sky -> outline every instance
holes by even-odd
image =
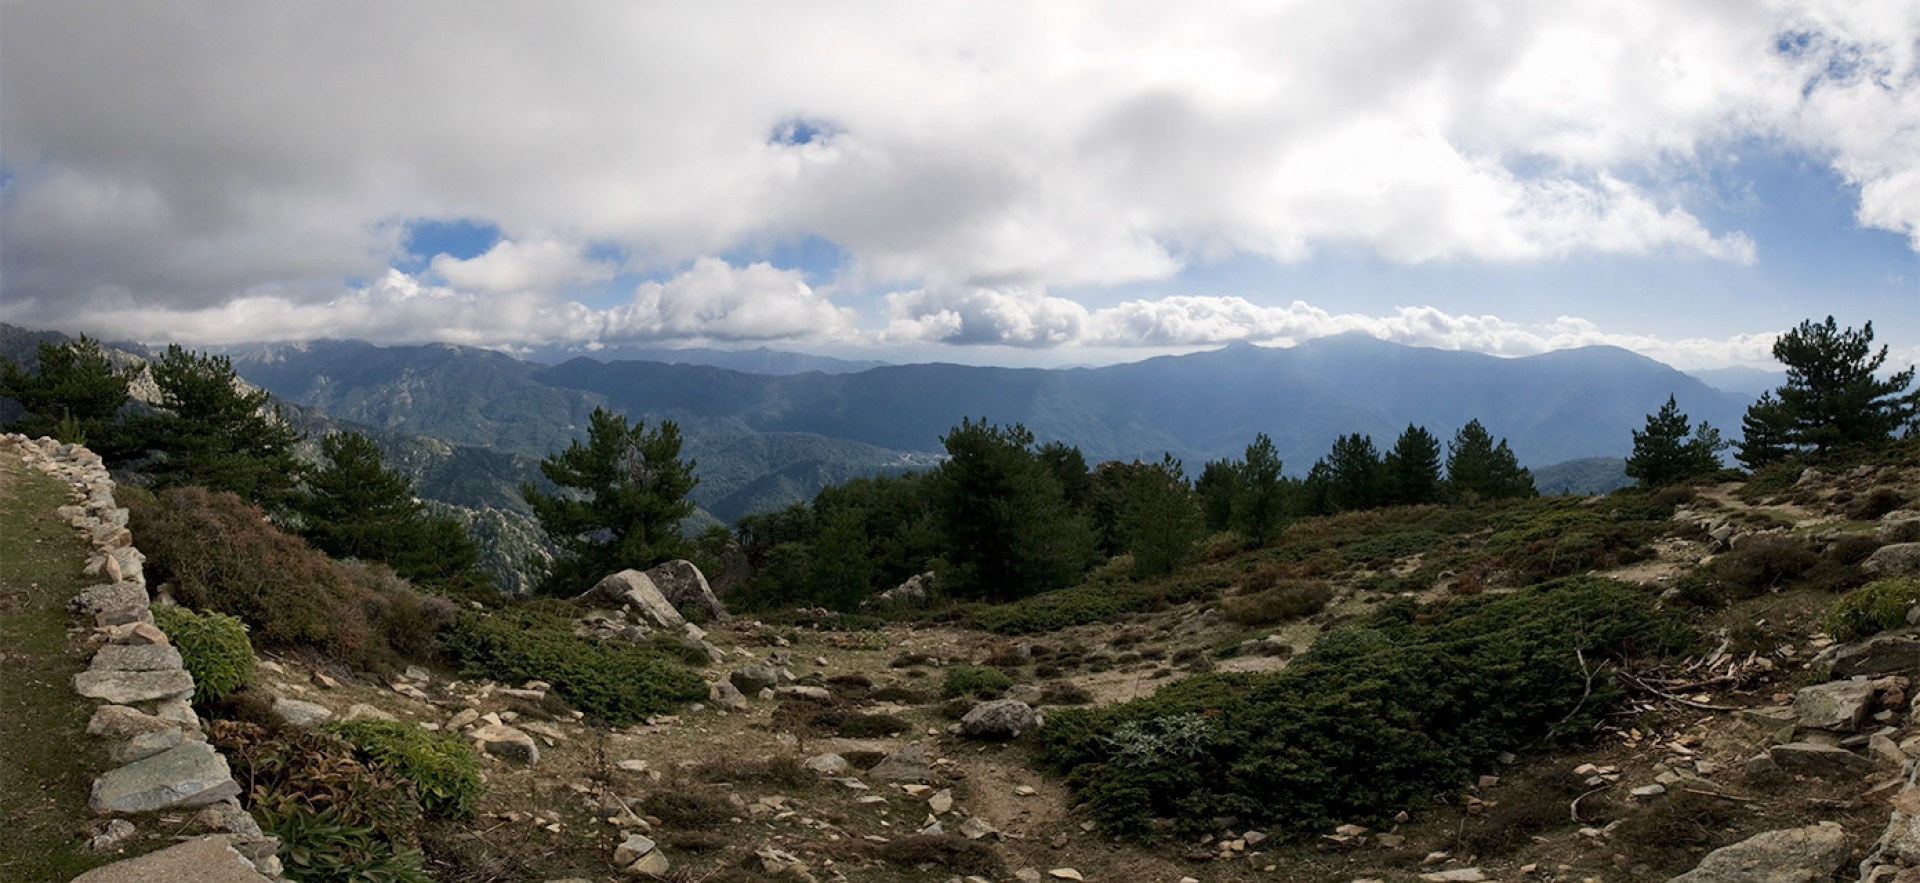
[[[1354,330],[1403,343],[1512,356],[1597,343],[1625,347],[1680,367],[1769,366],[1772,339],[1806,318],[1872,323],[1897,364],[1920,362],[1920,5],[1908,0],[1737,0],[1210,2],[439,2],[120,2],[9,0],[0,4],[0,322],[122,339],[213,345],[325,338],[497,347],[753,346],[862,358],[1017,365],[1104,364],[1243,341],[1276,346]]]

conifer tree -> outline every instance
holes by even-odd
[[[1697,428],[1691,426],[1688,416],[1678,411],[1676,399],[1672,395],[1657,414],[1648,415],[1644,431],[1633,431],[1633,452],[1626,462],[1626,474],[1638,480],[1642,486],[1657,487],[1711,474],[1719,469],[1719,451],[1725,447],[1717,431],[1703,421]]]
[[[137,435],[160,456],[147,468],[161,486],[192,485],[231,491],[271,512],[285,513],[306,470],[293,451],[302,438],[265,391],[243,386],[227,357],[192,352],[174,344],[150,368],[165,414],[135,421]]]
[[[1237,470],[1239,481],[1232,507],[1232,527],[1253,544],[1263,546],[1277,537],[1285,521],[1285,501],[1282,480],[1282,462],[1270,437],[1260,432],[1246,449],[1245,458]]]
[[[1749,407],[1742,419],[1742,435],[1735,457],[1750,470],[1783,460],[1795,451],[1791,441],[1793,418],[1769,390]]]
[[[1118,531],[1122,548],[1133,557],[1133,571],[1137,577],[1167,576],[1190,561],[1203,532],[1203,523],[1197,500],[1185,481],[1182,464],[1167,453],[1161,462],[1126,471],[1125,498],[1120,513]]]
[[[1231,527],[1235,501],[1241,487],[1240,464],[1230,460],[1207,461],[1193,488],[1199,499],[1205,527],[1211,531],[1221,531]]]
[[[1332,511],[1364,510],[1379,506],[1383,501],[1384,465],[1370,437],[1356,432],[1336,439],[1325,462],[1327,469],[1327,503]]]
[[[1443,495],[1441,471],[1441,443],[1425,428],[1410,424],[1384,458],[1386,502],[1391,505],[1420,505],[1440,502]]]
[[[1536,493],[1530,472],[1519,466],[1505,439],[1495,444],[1489,432],[1475,419],[1460,429],[1448,447],[1447,469],[1448,473],[1447,484],[1449,493],[1454,499],[1468,502],[1534,496]]]
[[[103,455],[115,446],[114,420],[128,399],[128,384],[134,372],[113,367],[100,343],[82,334],[76,341],[61,343],[42,339],[37,346],[37,366],[31,373],[12,361],[0,357],[0,395],[17,400],[26,413],[8,427],[30,437],[49,436],[68,442],[87,444]]]
[[[1920,390],[1908,392],[1916,374],[1913,366],[1879,378],[1888,356],[1887,346],[1874,351],[1872,322],[1859,329],[1840,328],[1831,314],[1823,322],[1805,321],[1776,340],[1771,352],[1787,369],[1787,383],[1750,407],[1742,426],[1756,438],[1741,445],[1740,460],[1752,469],[1797,453],[1821,457],[1843,449],[1885,444],[1895,432],[1913,426],[1920,415]]]
[[[936,471],[931,492],[947,552],[948,572],[942,574],[942,586],[957,594],[1008,600],[1067,585],[1093,561],[1094,536],[1084,521],[1070,510],[1056,473],[1034,452],[1032,433],[1020,424],[1003,427],[967,420],[941,438],[950,458]]]
[[[479,550],[458,520],[430,514],[423,503],[415,498],[413,481],[399,471],[387,467],[376,444],[363,434],[336,431],[320,441],[325,463],[308,477],[307,490],[294,504],[302,525],[301,534],[313,545],[335,558],[351,558],[386,563],[401,575],[424,584],[442,586],[485,581],[479,570]]]
[[[521,491],[559,553],[540,585],[545,594],[571,594],[584,591],[604,577],[624,569],[644,569],[687,554],[689,547],[678,526],[695,508],[688,495],[699,480],[693,475],[694,461],[680,459],[681,437],[676,422],[664,421],[655,430],[599,407],[590,416],[587,442],[576,441],[540,462],[541,473],[560,490],[549,495],[529,483]]]

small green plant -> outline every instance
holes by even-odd
[[[1271,625],[1316,614],[1323,610],[1332,598],[1334,592],[1326,583],[1317,581],[1282,580],[1272,588],[1230,599],[1225,603],[1223,612],[1228,619],[1239,624],[1253,626]]]
[[[280,838],[285,876],[294,881],[366,881],[370,883],[433,883],[433,879],[424,871],[422,852],[411,846],[396,846],[383,838],[372,827],[342,822],[340,812],[332,808],[316,811],[295,805],[261,811],[263,828]]]
[[[179,606],[160,606],[152,609],[156,626],[165,632],[181,655],[183,665],[195,680],[195,702],[205,703],[217,700],[245,686],[254,676],[255,658],[246,626],[239,618],[213,612],[198,613]]]
[[[429,731],[411,723],[374,719],[360,719],[330,724],[327,729],[351,743],[359,753],[375,764],[382,765],[414,783],[423,809],[429,814],[446,818],[463,818],[471,815],[482,785],[478,757],[473,747],[454,734]]]
[[[1846,594],[1834,605],[1827,618],[1825,627],[1828,634],[1837,641],[1850,641],[1868,637],[1883,631],[1904,626],[1913,608],[1920,603],[1920,579],[1897,578],[1875,581]]]
[[[478,676],[514,683],[535,679],[550,682],[554,693],[581,711],[617,725],[630,725],[648,716],[670,712],[707,696],[706,682],[664,651],[575,635],[564,602],[534,602],[487,614],[463,613],[447,637],[448,650]]]
[[[1000,670],[986,667],[961,665],[949,668],[944,675],[942,690],[943,697],[951,699],[966,696],[989,698],[999,695],[1012,685],[1012,680]]]

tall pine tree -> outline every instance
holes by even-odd
[[[694,461],[680,459],[681,439],[677,423],[665,420],[655,430],[599,407],[590,416],[587,442],[576,441],[540,462],[541,473],[561,490],[550,495],[527,483],[521,490],[543,529],[560,551],[540,585],[544,594],[571,594],[584,591],[604,577],[624,569],[644,569],[687,554],[689,547],[678,526],[695,508],[688,495],[699,480],[693,475]]]
[[[1750,407],[1742,426],[1750,434],[1738,456],[1752,469],[1797,453],[1819,458],[1844,449],[1882,445],[1903,428],[1913,427],[1920,416],[1920,390],[1908,391],[1917,373],[1912,366],[1879,378],[1889,353],[1885,345],[1874,351],[1872,322],[1859,329],[1840,328],[1832,315],[1819,323],[1808,319],[1776,340],[1771,352],[1787,369],[1787,383]]]
[[[1648,415],[1644,430],[1633,431],[1633,452],[1626,462],[1625,474],[1638,480],[1642,486],[1655,487],[1710,475],[1720,468],[1718,452],[1725,447],[1717,431],[1703,421],[1695,428],[1691,426],[1689,417],[1679,411],[1675,397],[1671,395],[1658,414]]]
[[[293,453],[302,437],[285,419],[266,391],[248,387],[239,380],[228,357],[190,352],[175,343],[150,368],[165,414],[133,421],[138,437],[159,456],[147,469],[161,486],[193,485],[231,491],[271,512],[285,513],[307,468]]]
[[[1489,432],[1475,418],[1459,430],[1448,448],[1447,469],[1448,473],[1447,484],[1449,493],[1454,499],[1467,502],[1535,496],[1536,492],[1530,472],[1519,466],[1505,439],[1495,444]]]
[[[302,524],[301,534],[316,547],[336,558],[351,558],[386,563],[403,576],[426,585],[449,587],[484,583],[487,579],[479,570],[480,552],[461,523],[451,518],[432,515],[414,495],[413,481],[397,470],[387,467],[376,444],[363,434],[336,431],[320,441],[325,463],[308,477],[306,493],[293,503]]]
[[[87,444],[103,455],[117,452],[116,417],[129,398],[128,385],[135,372],[114,367],[100,343],[82,334],[76,341],[61,343],[42,339],[37,346],[37,364],[31,372],[9,359],[0,358],[0,395],[17,400],[26,413],[8,427],[30,437],[49,436],[68,442]]]
[[[950,458],[936,471],[930,493],[945,542],[949,571],[941,576],[946,591],[1006,601],[1067,585],[1091,564],[1096,550],[1092,530],[1070,509],[1056,472],[1034,451],[1032,433],[1021,425],[1001,427],[967,419],[941,439]]]
[[[1440,502],[1443,497],[1440,442],[1425,428],[1410,424],[1384,458],[1386,501],[1392,505],[1420,505]]]

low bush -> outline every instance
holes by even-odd
[[[432,653],[432,636],[453,617],[454,607],[446,600],[422,595],[381,567],[339,565],[299,539],[274,528],[263,512],[231,493],[187,487],[167,490],[156,496],[133,495],[128,498],[132,527],[141,542],[150,581],[171,581],[183,606],[233,615],[248,624],[253,641],[267,648],[315,648],[358,669],[386,673],[402,660],[428,658]]]
[[[1230,620],[1241,625],[1254,626],[1272,625],[1313,615],[1323,610],[1333,597],[1333,589],[1323,581],[1283,580],[1272,588],[1227,600],[1223,606],[1223,613]]]
[[[387,880],[411,883],[427,881],[416,836],[422,812],[412,783],[390,769],[361,761],[350,743],[325,732],[268,729],[247,723],[214,720],[208,727],[209,741],[225,755],[241,792],[241,800],[267,832],[281,838],[286,877],[298,881]]]
[[[447,649],[475,675],[513,684],[536,679],[551,683],[553,692],[579,710],[616,725],[629,725],[652,715],[670,712],[707,696],[707,684],[695,673],[656,650],[572,634],[569,610],[563,602],[548,601],[525,604],[487,614],[475,612],[463,613],[448,634]]]
[[[645,813],[659,819],[666,827],[684,829],[708,829],[716,827],[738,813],[736,807],[724,797],[697,791],[680,789],[653,793],[645,797],[642,803]]]
[[[412,723],[375,719],[362,719],[329,724],[327,729],[352,744],[362,757],[372,764],[387,768],[413,783],[424,811],[435,816],[458,819],[471,816],[482,786],[478,755],[472,746],[455,734],[430,731]]]
[[[947,669],[943,678],[942,697],[950,699],[968,696],[985,699],[997,697],[1012,685],[1012,679],[998,669],[986,667],[961,665]]]
[[[874,848],[874,853],[886,862],[910,868],[937,866],[957,874],[996,875],[1004,872],[1003,864],[990,846],[950,834],[913,834],[893,839]]]
[[[1046,705],[1086,705],[1094,702],[1094,696],[1082,686],[1069,682],[1058,682],[1043,687],[1039,697],[1039,703]]]
[[[1164,687],[1151,697],[1105,708],[1057,710],[1039,734],[1043,761],[1063,774],[1109,832],[1140,837],[1155,829],[1154,819],[1171,819],[1178,830],[1199,830],[1221,815],[1304,834],[1345,823],[1375,824],[1460,785],[1473,771],[1489,768],[1500,753],[1582,737],[1622,696],[1608,675],[1608,662],[1636,653],[1682,649],[1689,635],[1635,587],[1599,579],[1574,577],[1509,594],[1474,597],[1417,615],[1405,604],[1357,624],[1330,632],[1286,669],[1268,674],[1201,674]]]
[[[1914,606],[1920,606],[1920,579],[1896,578],[1875,581],[1846,594],[1833,606],[1826,619],[1825,630],[1835,640],[1844,642],[1869,637],[1882,631],[1906,626]]]
[[[203,704],[216,701],[247,685],[254,675],[255,659],[245,623],[234,617],[212,612],[198,613],[179,606],[155,606],[152,611],[156,626],[167,634],[170,642],[180,653],[183,666],[195,680],[194,702]]]
[[[1874,521],[1893,511],[1902,508],[1907,501],[1904,495],[1892,488],[1883,486],[1874,489],[1865,495],[1850,502],[1844,509],[1844,513],[1847,518],[1858,521]]]

